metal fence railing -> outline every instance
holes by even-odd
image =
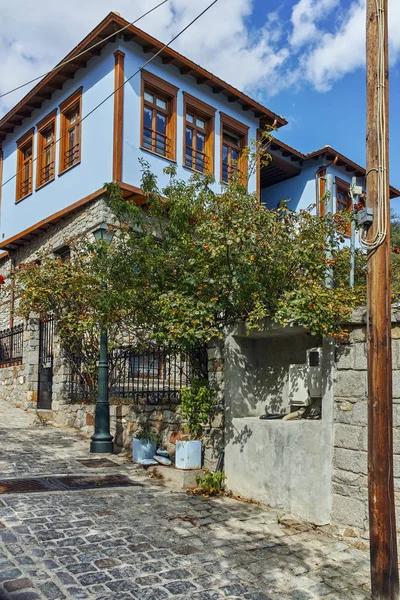
[[[23,354],[23,344],[24,328],[23,323],[12,328],[0,331],[0,367],[4,367],[16,364],[20,364],[22,362]]]
[[[183,351],[175,347],[158,347],[150,346],[144,350],[127,347],[119,348],[113,351],[109,358],[109,393],[110,401],[134,404],[158,405],[163,404],[173,404],[179,401],[180,391],[183,387],[189,387],[194,377],[207,378],[207,352],[205,348],[201,348],[188,352]],[[69,399],[72,403],[83,402],[94,402],[96,393],[96,383],[86,371],[83,362],[75,357],[71,364],[71,370],[68,394]]]

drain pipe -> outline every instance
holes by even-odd
[[[350,245],[350,275],[349,279],[350,287],[354,287],[355,279],[355,247],[356,227],[354,218],[353,217],[351,222]],[[352,215],[354,212],[354,203],[359,203],[359,197],[355,196],[351,193],[351,203]],[[352,190],[357,184],[357,179],[354,175],[352,178]]]
[[[333,174],[327,174],[325,178],[326,186],[326,197],[325,208],[326,216],[330,217],[333,213]],[[331,266],[327,271],[326,282],[327,287],[331,289],[333,288],[333,270]],[[326,253],[326,258],[331,259],[332,257],[331,252],[328,250]]]

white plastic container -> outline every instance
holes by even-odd
[[[145,459],[152,459],[156,452],[157,448],[157,443],[146,438],[141,439],[133,438],[132,441],[132,461],[138,463]]]
[[[176,468],[188,470],[189,469],[199,469],[202,465],[202,444],[200,440],[192,440],[184,441],[178,440],[176,444],[175,463]]]

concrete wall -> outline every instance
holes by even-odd
[[[304,365],[306,361],[306,350],[319,345],[319,341],[300,330],[298,335],[285,334],[282,328],[282,335],[267,338],[255,338],[251,336],[231,335],[227,338],[225,350],[226,361],[225,369],[227,392],[230,398],[230,408],[233,417],[258,417],[266,413],[289,413],[293,398],[289,389],[289,365],[293,364]]]
[[[331,345],[324,345],[322,421],[274,421],[260,420],[259,416],[265,412],[265,403],[270,413],[287,411],[290,404],[287,382],[289,363],[306,363],[306,349],[317,346],[319,341],[305,334],[304,330],[285,328],[277,334],[277,330],[258,332],[259,339],[232,337],[227,339],[225,350],[225,436],[226,440],[225,457],[225,467],[227,478],[227,487],[237,494],[260,501],[318,524],[330,523],[331,511],[332,443],[332,397],[333,355]]]

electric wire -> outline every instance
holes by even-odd
[[[120,85],[116,88],[98,104],[85,115],[80,120],[79,126],[106,102],[115,95],[115,93],[123,87],[134,77],[140,72],[177,39],[219,1],[217,0],[213,0],[208,6],[187,25],[167,43],[162,46],[159,50],[130,76]],[[23,167],[3,183],[2,182],[1,188],[17,177],[24,169]],[[54,145],[58,144],[68,133],[68,131],[55,140]],[[32,159],[32,163],[36,162],[46,151],[44,151]]]
[[[170,0],[163,0],[161,2],[133,21],[129,23],[120,29],[114,32],[108,36],[106,38],[102,39],[83,51],[75,55],[69,59],[60,63],[45,73],[34,78],[4,93],[0,94],[0,99],[33,83],[66,65],[74,61],[78,58],[110,39],[120,34],[125,30],[139,21]]]
[[[386,102],[387,90],[385,84],[385,28],[384,7],[383,0],[375,0],[376,8],[377,30],[377,106],[376,133],[378,164],[377,168],[370,168],[366,174],[366,179],[372,172],[376,171],[378,180],[377,185],[377,201],[376,222],[376,226],[374,234],[371,237],[366,229],[359,229],[359,237],[362,247],[369,251],[373,251],[383,243],[387,236],[388,212],[388,186],[386,185],[387,165],[387,141],[385,133],[386,131]]]

